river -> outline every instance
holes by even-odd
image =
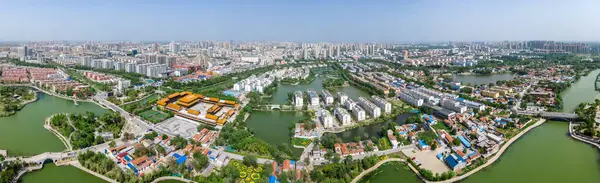
[[[52,114],[68,112],[71,113],[81,113],[89,111],[99,114],[103,113],[107,111],[101,107],[91,102],[78,102],[79,105],[74,105],[72,101],[52,96],[39,92],[38,95],[38,100],[25,106],[14,115],[6,117],[0,117],[0,149],[7,149],[10,156],[18,155],[21,156],[35,155],[45,152],[59,152],[65,149],[63,143],[53,134],[48,130],[43,127],[44,120]]]
[[[52,163],[48,163],[50,164],[45,164],[43,169],[25,174],[21,179],[21,182],[26,183],[105,183],[106,181],[77,168],[72,166],[57,166]]]
[[[496,83],[497,81],[504,80],[511,80],[516,77],[516,75],[509,73],[499,73],[501,74],[480,75],[452,75],[452,79],[455,81],[461,82],[463,84],[468,84],[466,83],[475,84],[481,84]]]
[[[576,83],[572,83],[571,87],[566,90],[562,93],[563,105],[563,111],[567,111],[571,112],[575,110],[580,103],[585,102],[591,102],[595,99],[599,97],[600,92],[595,91],[595,83],[596,77],[600,72],[600,68],[599,70],[595,70],[591,72],[586,76],[582,76]]]

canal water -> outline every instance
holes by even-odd
[[[78,102],[77,107],[71,100],[67,100],[42,93],[38,93],[38,101],[28,104],[14,115],[6,117],[0,117],[0,149],[7,149],[10,156],[26,156],[39,154],[45,152],[59,152],[65,149],[63,143],[53,134],[48,130],[43,127],[45,119],[55,113],[82,113],[89,111],[99,114],[108,111],[93,103],[87,102]]]
[[[600,96],[600,92],[595,91],[595,83],[596,77],[600,72],[600,68],[599,70],[595,70],[591,72],[586,76],[581,77],[577,82],[571,84],[571,86],[566,90],[562,92],[563,106],[563,111],[573,112],[581,102],[592,102]]]
[[[452,79],[455,81],[461,82],[463,84],[467,84],[467,83],[479,85],[479,84],[483,84],[496,83],[497,81],[504,80],[511,80],[516,77],[516,75],[509,73],[499,73],[501,74],[481,75],[452,75]]]
[[[345,142],[349,142],[354,141],[354,137],[359,136],[364,139],[366,135],[366,139],[371,139],[372,136],[377,136],[375,137],[379,138],[383,137],[381,131],[382,133],[382,127],[387,127],[387,123],[389,123],[404,124],[404,123],[407,118],[417,114],[409,113],[407,113],[397,116],[396,120],[391,120],[386,122],[358,127],[353,129],[338,133],[335,135],[341,139]]]
[[[598,149],[578,141],[568,136],[568,122],[555,122],[551,121],[530,131],[515,142],[508,148],[497,162],[467,178],[463,183],[478,183],[482,182],[491,183],[521,182],[534,183],[564,182],[589,183],[596,183],[600,182],[600,162]]]
[[[45,164],[42,170],[31,172],[26,174],[21,178],[21,182],[26,183],[105,183],[106,181],[79,169],[75,167],[71,166],[57,166],[52,163],[48,164]]]

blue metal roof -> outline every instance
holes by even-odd
[[[462,144],[469,148],[471,147],[470,141],[469,143],[462,135],[459,135],[458,137]]]
[[[186,156],[182,156],[176,159],[176,160],[178,164],[179,165],[183,163],[187,160],[187,157]]]
[[[138,172],[138,169],[130,163],[127,164],[127,165],[130,169],[136,173]]]
[[[277,177],[273,175],[272,174],[269,178],[269,183],[279,183],[279,181],[277,181]]]

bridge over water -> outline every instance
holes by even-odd
[[[578,115],[574,113],[558,112],[548,112],[524,111],[516,111],[517,114],[531,116],[537,116],[542,117],[548,119],[556,119],[568,121],[580,119]]]
[[[257,108],[257,110],[278,110],[287,111],[296,109],[294,107],[294,106],[289,105],[273,104],[269,104],[265,105],[259,105],[255,108]]]

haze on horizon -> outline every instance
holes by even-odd
[[[134,41],[147,40],[256,40],[282,41],[385,42],[485,41],[516,40],[600,41],[600,22],[594,19],[600,16],[600,1],[588,0],[557,1],[553,0],[514,0],[492,1],[465,0],[461,1],[399,0],[372,1],[350,0],[316,0],[294,1],[266,0],[246,1],[242,0],[222,1],[184,1],[180,0],[166,1],[157,0],[97,1],[61,0],[52,1],[40,0],[1,0],[0,5],[0,15],[3,19],[0,34],[0,41],[73,40],[130,40]]]

